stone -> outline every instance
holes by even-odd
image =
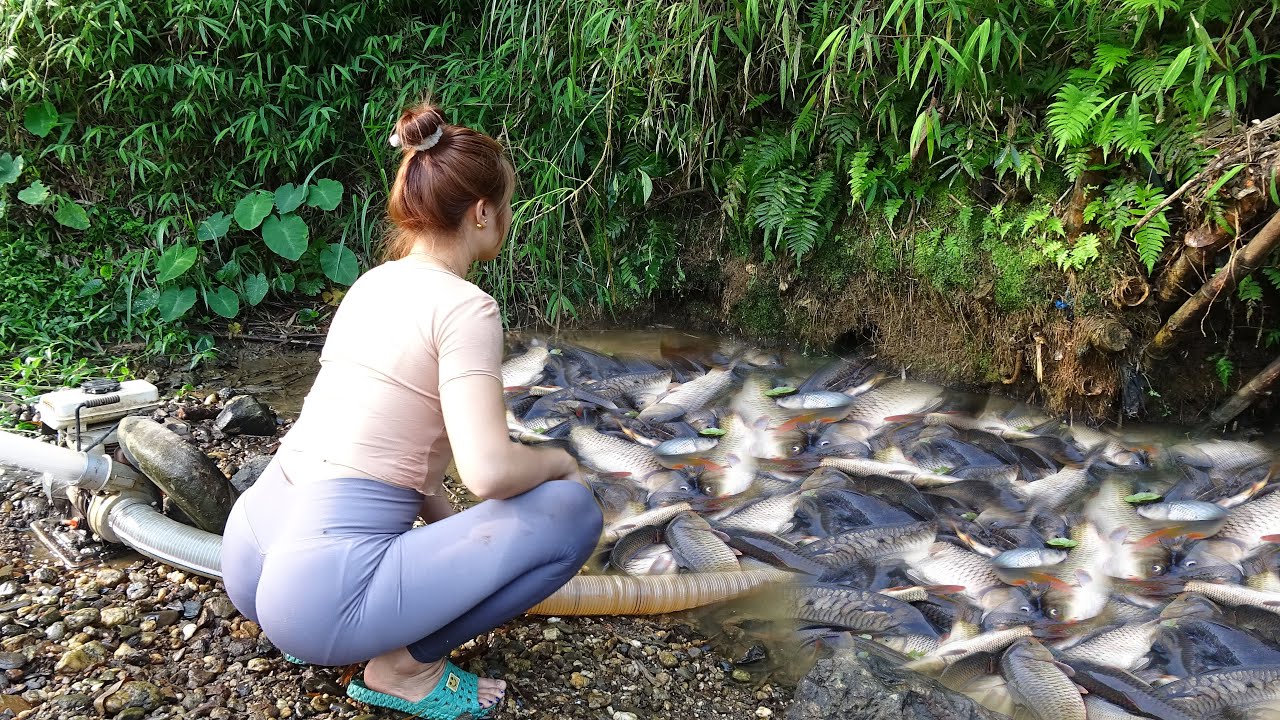
[[[45,631],[45,635],[48,640],[55,642],[61,641],[66,635],[67,630],[64,622],[59,621],[51,624]]]
[[[214,616],[223,619],[227,619],[237,612],[234,605],[227,596],[219,594],[208,599],[204,604]]]
[[[661,665],[666,668],[675,668],[679,663],[677,656],[673,653],[666,650],[658,652],[658,660]]]
[[[88,710],[92,705],[92,698],[85,694],[81,693],[70,693],[54,697],[51,702],[62,711],[83,710]]]
[[[640,720],[636,714],[629,712],[617,711],[612,714],[612,720]]]
[[[153,613],[149,613],[145,616],[144,623],[148,621],[154,622],[154,627],[149,628],[145,627],[141,628],[145,631],[149,629],[163,628],[175,623],[180,619],[181,615],[178,611],[171,609],[165,609]]]
[[[50,567],[45,566],[38,569],[31,574],[31,578],[35,581],[41,583],[52,584],[57,582],[59,578],[57,571]]]
[[[591,680],[580,672],[573,672],[569,679],[569,684],[576,689],[583,689],[587,687],[591,684]]]
[[[272,459],[268,454],[252,458],[245,462],[231,478],[231,483],[239,492],[243,493],[256,482]]]
[[[0,695],[0,712],[8,711],[16,715],[31,710],[32,706],[30,702],[18,695]]]
[[[114,720],[142,720],[147,716],[147,711],[142,708],[136,707],[127,708],[119,713]]]
[[[246,664],[246,668],[250,671],[257,672],[264,672],[270,670],[271,666],[270,661],[264,658],[259,657],[250,659]]]
[[[861,651],[856,647],[839,649],[832,657],[820,660],[798,685],[793,701],[786,714],[787,720],[817,720],[835,717],[858,718],[862,720],[950,720],[957,717],[975,720],[998,720],[1005,717],[982,707],[967,697],[949,690],[934,680],[914,672],[902,669],[873,650]]]
[[[773,712],[769,707],[759,706],[755,712],[755,716],[761,718],[768,718],[773,716]]]
[[[126,589],[126,598],[133,601],[141,600],[149,596],[152,591],[151,585],[145,582],[133,582],[128,585]]]
[[[561,635],[560,630],[554,627],[543,629],[542,635],[544,639],[550,641],[555,641],[559,639]]]
[[[267,406],[250,395],[242,395],[231,398],[215,420],[215,427],[225,433],[264,436],[274,436],[277,427],[275,415]]]
[[[740,668],[736,668],[732,671],[731,676],[734,681],[745,683],[751,682],[752,678],[749,672]]]
[[[218,534],[222,533],[236,494],[233,486],[213,461],[198,449],[156,423],[145,417],[129,416],[121,420],[117,432],[122,449],[130,463],[164,491],[172,502],[184,512],[201,529]]]
[[[27,664],[28,659],[25,654],[18,652],[0,652],[0,670],[11,670],[20,668]]]
[[[96,608],[89,607],[78,610],[65,617],[63,621],[67,629],[74,632],[95,624],[100,621],[100,611]]]
[[[55,666],[55,672],[69,674],[79,673],[103,661],[108,653],[99,641],[92,641],[68,651],[62,655]]]
[[[143,681],[130,681],[123,684],[121,688],[107,697],[103,706],[108,714],[116,714],[127,708],[140,708],[146,713],[154,710],[160,706],[163,701],[163,697],[159,688],[151,683]]]
[[[111,607],[103,609],[100,614],[99,622],[102,627],[107,628],[113,628],[118,626],[127,624],[135,620],[137,616],[136,610],[130,606],[125,606],[121,607]]]
[[[121,570],[116,568],[105,568],[98,570],[95,576],[96,583],[102,588],[112,588],[124,581],[126,577],[125,573]]]

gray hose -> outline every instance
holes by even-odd
[[[164,515],[140,498],[115,496],[102,510],[106,515],[107,529],[121,542],[151,558],[181,569],[214,579],[221,579],[220,560],[221,536],[177,522]],[[108,540],[112,539],[100,531]]]

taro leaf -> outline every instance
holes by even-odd
[[[265,243],[273,252],[292,261],[298,260],[307,249],[309,232],[306,224],[299,216],[290,214],[284,216],[272,215],[262,224],[262,232]]]
[[[1052,538],[1046,542],[1047,545],[1052,547],[1067,548],[1073,548],[1079,545],[1077,541],[1066,538]]]
[[[713,427],[705,428],[699,431],[700,435],[712,437],[718,437],[726,435],[726,431],[724,429]]]
[[[205,292],[205,302],[209,309],[220,316],[230,319],[239,314],[239,299],[235,292],[226,286],[221,285],[215,290]]]
[[[359,273],[358,261],[354,253],[343,245],[331,242],[320,254],[319,260],[324,273],[333,283],[349,286],[353,284],[357,278]]]
[[[1140,492],[1125,497],[1124,500],[1129,503],[1133,504],[1154,502],[1160,499],[1162,495],[1150,492]]]
[[[163,321],[171,322],[183,316],[196,302],[196,289],[192,287],[184,287],[180,288],[170,287],[163,291],[158,300],[158,307]]]
[[[324,283],[318,278],[309,277],[298,282],[297,287],[299,292],[307,296],[312,297],[320,294],[324,287]]]
[[[308,196],[308,186],[304,185],[300,187],[290,183],[282,186],[275,191],[274,197],[276,207],[281,214],[292,212],[304,202]]]
[[[249,230],[257,228],[270,213],[274,204],[274,197],[272,193],[262,190],[258,190],[242,198],[237,204],[233,212],[236,222],[242,229]]]
[[[283,292],[288,293],[292,292],[295,288],[296,284],[296,277],[291,273],[283,273],[275,278],[275,285],[277,289]]]
[[[18,192],[17,196],[19,200],[29,205],[38,205],[44,202],[48,198],[49,194],[48,188],[40,181],[36,180],[31,183],[28,187]]]
[[[795,393],[797,388],[789,386],[780,386],[764,392],[764,394],[769,397],[777,397],[794,393]]]
[[[250,306],[255,306],[261,302],[265,297],[269,289],[269,285],[264,273],[259,273],[247,276],[244,283],[244,292],[245,298]]]
[[[147,287],[138,292],[134,299],[132,310],[134,314],[142,315],[148,312],[157,306],[160,298],[160,291],[152,287]]]
[[[100,292],[104,286],[104,281],[100,278],[92,278],[82,285],[78,292],[78,297],[86,297]]]
[[[50,102],[46,101],[38,105],[33,105],[26,108],[24,116],[24,123],[27,130],[37,136],[43,138],[47,136],[57,122],[58,114],[55,107]]]
[[[240,275],[242,269],[237,260],[233,259],[224,264],[222,268],[215,272],[215,278],[221,283],[228,284]]]
[[[156,265],[156,282],[163,283],[176,279],[186,273],[196,262],[198,255],[198,249],[194,247],[186,247],[180,243],[169,247],[159,258]]]
[[[89,219],[86,211],[80,206],[71,200],[63,198],[59,207],[54,216],[56,221],[67,227],[79,230],[86,230],[89,226]]]
[[[197,230],[197,239],[204,241],[214,240],[224,237],[229,231],[233,217],[221,212],[217,212],[202,222]]]
[[[344,190],[343,186],[340,182],[330,179],[321,179],[309,188],[306,202],[309,206],[328,211],[334,210],[341,201]]]
[[[10,184],[16,182],[24,166],[24,158],[20,155],[15,157],[8,153],[0,154],[0,185]]]

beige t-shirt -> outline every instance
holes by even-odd
[[[501,381],[503,335],[498,306],[490,296],[476,286],[414,255],[376,267],[359,278],[342,300],[332,322],[320,358],[321,368],[296,422],[281,443],[282,463],[293,480],[364,477],[414,489],[425,495],[440,494],[443,475],[452,458],[440,403],[439,388],[452,380],[469,375],[486,375]]]

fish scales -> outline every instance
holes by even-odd
[[[1081,694],[1074,683],[1043,645],[1031,638],[1023,638],[1014,643],[1006,652],[1001,662],[1001,668],[1016,702],[1039,720],[1086,720],[1086,711]]]
[[[790,587],[785,591],[787,616],[804,622],[845,628],[862,633],[881,634],[917,634],[937,636],[920,611],[908,603],[881,594],[842,586],[810,585]]]
[[[1280,700],[1280,665],[1228,669],[1213,671],[1179,680],[1160,687],[1157,691],[1162,698],[1195,715],[1207,718],[1224,717],[1228,711],[1264,707],[1276,707]]]
[[[933,543],[937,530],[934,522],[918,522],[894,526],[885,526],[856,529],[802,546],[802,552],[832,567],[837,567],[862,559],[914,558],[922,555]]]
[[[681,513],[672,519],[666,528],[665,537],[681,566],[697,572],[712,572],[736,570],[740,569],[740,564],[734,552],[711,527],[705,519],[690,511]]]

